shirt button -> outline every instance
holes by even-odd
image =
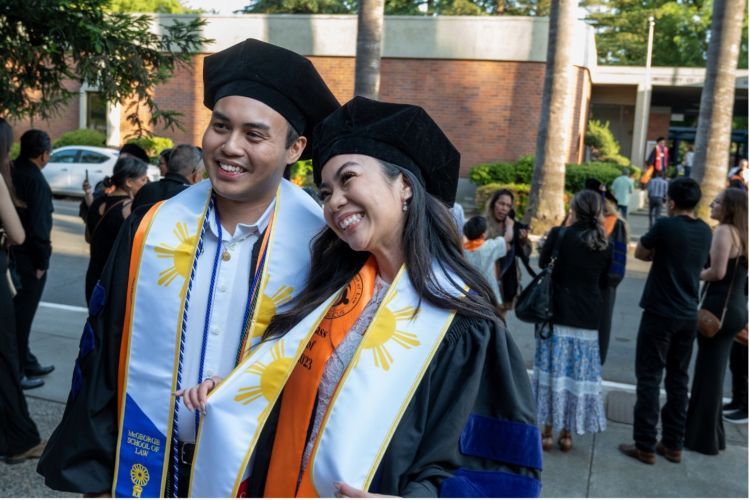
[[[221,331],[219,327],[215,326],[211,328],[211,333],[214,335],[219,335]]]
[[[219,291],[222,292],[226,292],[227,290],[227,288],[225,284],[221,284],[219,287]]]

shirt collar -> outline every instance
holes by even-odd
[[[262,234],[266,229],[270,220],[271,215],[275,206],[275,197],[256,222],[252,224],[238,224],[233,235],[230,235],[228,231],[222,227],[222,241],[237,242],[244,240],[251,236]],[[209,214],[209,229],[214,236],[218,239],[218,229],[216,225],[216,219],[213,212]]]

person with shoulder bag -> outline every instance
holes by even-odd
[[[745,286],[747,279],[748,194],[736,188],[729,188],[719,194],[711,204],[711,218],[720,222],[714,230],[710,253],[710,266],[702,271],[700,277],[706,282],[699,320],[698,350],[687,416],[685,448],[714,456],[726,447],[724,426],[722,420],[722,398],[724,377],[735,337],[746,326],[748,313]],[[730,415],[738,420],[747,419],[747,406],[738,408]],[[704,321],[708,314],[715,319],[709,323]]]
[[[561,431],[557,443],[565,453],[572,448],[572,433],[601,432],[607,427],[601,391],[601,371],[597,331],[604,308],[603,290],[608,284],[608,276],[611,260],[611,249],[602,225],[602,205],[600,195],[590,190],[582,190],[572,201],[566,227],[552,228],[540,253],[539,264],[543,271],[553,264],[551,297],[552,309],[551,322],[538,327],[532,384],[537,403],[537,423],[543,426],[542,445],[545,452],[553,447],[552,431]],[[559,254],[555,260],[552,255],[559,244]]]
[[[89,208],[86,221],[86,240],[90,245],[90,260],[86,275],[86,301],[89,302],[95,286],[100,277],[113,246],[120,228],[131,212],[131,204],[136,193],[148,182],[147,171],[147,164],[137,158],[129,156],[124,156],[118,159],[114,167],[112,176],[104,179],[105,187],[114,189],[109,193],[95,199]]]

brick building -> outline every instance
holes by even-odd
[[[479,162],[516,159],[521,155],[534,153],[537,127],[539,123],[545,64],[548,22],[546,18],[510,17],[426,17],[390,16],[386,18],[381,77],[380,100],[413,103],[423,106],[436,120],[462,153],[462,174]],[[342,103],[353,97],[356,38],[356,16],[248,15],[244,16],[208,16],[204,35],[214,41],[194,57],[192,66],[180,68],[168,83],[155,89],[154,97],[160,107],[181,112],[183,130],[154,130],[155,134],[171,137],[175,142],[199,144],[211,113],[202,104],[202,65],[204,56],[251,37],[265,40],[301,53],[310,59]],[[59,116],[47,121],[35,120],[32,125],[48,130],[53,139],[66,131],[81,128],[98,128],[107,133],[109,145],[120,145],[131,131],[126,119],[128,104],[109,104],[100,102],[95,89],[84,86]],[[591,65],[596,61],[592,29],[581,22],[575,59],[572,119],[569,162],[577,162],[583,159],[583,141],[591,91]],[[28,122],[13,124],[19,134],[32,124]],[[161,22],[168,22],[176,16],[162,16]]]
[[[389,16],[385,19],[380,98],[385,101],[406,102],[421,105],[433,116],[462,153],[462,176],[471,166],[487,161],[512,161],[525,154],[534,154],[540,115],[547,45],[548,18],[531,17]],[[702,68],[652,68],[653,90],[649,105],[644,97],[645,68],[597,66],[593,28],[579,21],[575,34],[571,121],[568,162],[581,162],[585,155],[583,140],[588,118],[607,119],[623,151],[636,164],[642,163],[637,152],[644,149],[646,141],[660,135],[669,136],[671,127],[695,124],[705,72]],[[252,36],[288,48],[309,57],[342,104],[353,96],[357,16],[339,15],[260,15],[208,16],[204,37],[214,40],[193,58],[192,66],[180,68],[168,83],[155,89],[155,99],[161,107],[181,112],[183,130],[154,130],[155,134],[171,137],[176,142],[199,144],[210,115],[202,103],[202,58]],[[80,94],[52,120],[33,122],[34,126],[48,130],[53,138],[76,128],[98,128],[107,133],[108,145],[119,146],[132,131],[126,119],[129,103],[104,103],[93,88],[70,83]],[[747,70],[739,70],[736,85],[735,115],[747,120]],[[747,134],[744,130],[745,144],[735,143],[736,155],[747,155]],[[20,135],[32,122],[14,123],[15,132]],[[648,112],[646,138],[637,130]],[[160,16],[159,23],[168,23],[183,16]]]

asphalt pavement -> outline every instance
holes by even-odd
[[[543,497],[748,497],[748,448],[747,425],[725,424],[728,448],[715,457],[686,451],[681,464],[673,464],[658,456],[656,465],[648,466],[622,455],[616,450],[619,443],[632,441],[632,426],[628,424],[628,409],[634,400],[634,363],[636,334],[641,313],[638,303],[650,264],[634,260],[631,249],[626,277],[618,289],[609,354],[603,369],[605,399],[609,418],[607,430],[601,434],[575,437],[573,450],[566,454],[556,449],[544,455]],[[44,437],[48,437],[61,417],[71,380],[72,370],[85,317],[84,279],[88,258],[88,247],[83,238],[83,225],[78,215],[78,201],[55,200],[53,239],[54,250],[47,285],[32,329],[31,348],[43,364],[54,363],[57,369],[47,378],[44,387],[26,392],[31,413]],[[0,497],[41,497],[70,496],[46,488],[33,463],[10,466],[0,463]],[[533,327],[510,316],[509,328],[530,368],[532,364],[534,349]],[[647,230],[647,218],[641,212],[630,215],[631,242]],[[728,379],[723,391],[727,397],[731,388]]]

